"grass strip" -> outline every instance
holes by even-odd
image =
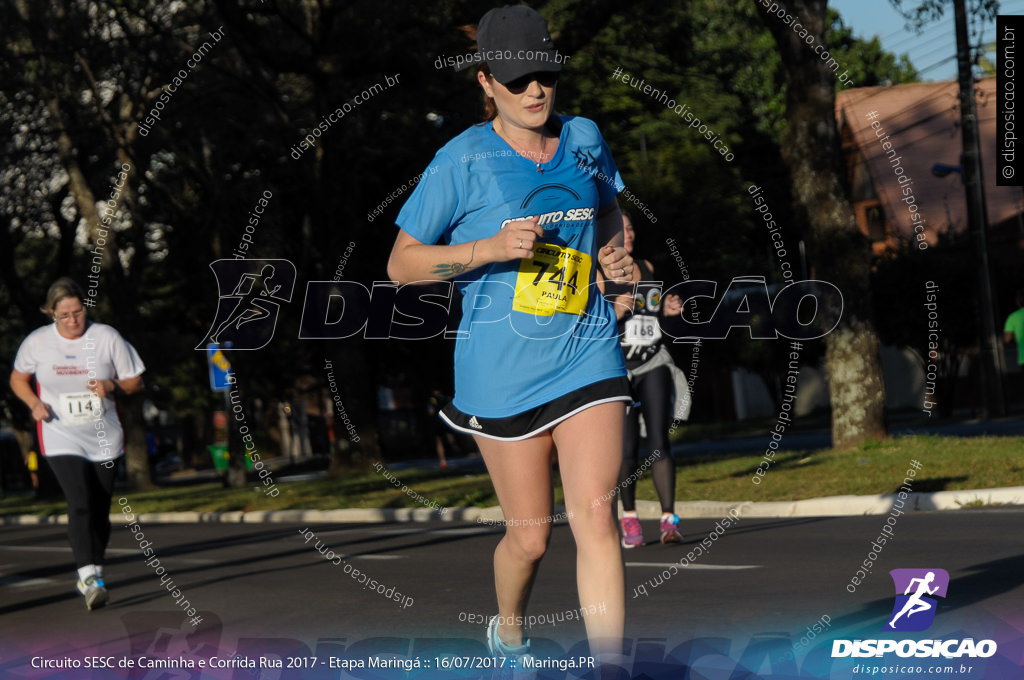
[[[729,501],[789,501],[830,496],[892,494],[901,486],[912,459],[923,465],[912,482],[914,492],[927,492],[1024,486],[1024,437],[983,437],[963,438],[916,435],[868,443],[848,451],[778,452],[759,485],[751,481],[758,465],[765,459],[759,454],[731,454],[677,459],[677,501],[704,500]],[[281,493],[276,497],[265,496],[262,485],[251,483],[245,488],[225,489],[218,482],[115,494],[115,500],[125,496],[136,513],[186,511],[210,512],[301,509],[382,508],[421,508],[432,502],[441,507],[485,507],[499,504],[487,475],[434,470],[402,470],[394,477],[423,499],[419,502],[371,468],[348,471],[340,476],[278,483]],[[63,501],[37,502],[26,496],[0,498],[0,516],[18,514],[45,516],[67,512]],[[637,499],[658,500],[648,471],[638,482]],[[561,486],[556,474],[555,503],[563,503]],[[983,493],[976,502],[984,505]]]

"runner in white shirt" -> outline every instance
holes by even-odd
[[[18,350],[10,380],[12,391],[30,410],[37,423],[41,450],[58,480],[68,501],[69,537],[78,568],[77,586],[90,609],[104,605],[108,598],[102,572],[105,551],[110,535],[109,513],[117,458],[123,455],[123,438],[114,397],[118,392],[130,394],[141,390],[145,367],[134,348],[112,327],[87,321],[81,288],[69,278],[61,278],[50,287],[43,311],[55,321],[30,333]]]

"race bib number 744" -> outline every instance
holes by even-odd
[[[591,255],[575,249],[537,241],[532,257],[522,259],[519,268],[513,305],[514,310],[541,316],[550,316],[556,313],[582,314],[586,308],[591,266]]]

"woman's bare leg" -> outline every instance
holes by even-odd
[[[618,665],[620,658],[625,616],[625,594],[624,569],[617,525],[613,512],[616,495],[612,492],[616,487],[622,459],[622,433],[625,405],[619,401],[588,408],[556,426],[552,433],[559,455],[559,466],[570,523],[577,545],[577,576],[580,602],[592,653],[603,663]]]
[[[550,517],[553,507],[551,472],[552,439],[548,432],[536,437],[517,442],[504,442],[478,437],[474,437],[486,464],[506,521],[506,533],[495,549],[494,558],[495,585],[500,619],[498,634],[502,642],[511,646],[521,646],[523,635],[522,623],[539,562],[547,548],[551,530]]]

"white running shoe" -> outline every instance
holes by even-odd
[[[93,575],[87,578],[84,582],[79,578],[76,585],[78,591],[85,597],[87,607],[90,611],[95,608],[101,607],[107,603],[109,599],[109,595],[104,582],[101,577]]]

